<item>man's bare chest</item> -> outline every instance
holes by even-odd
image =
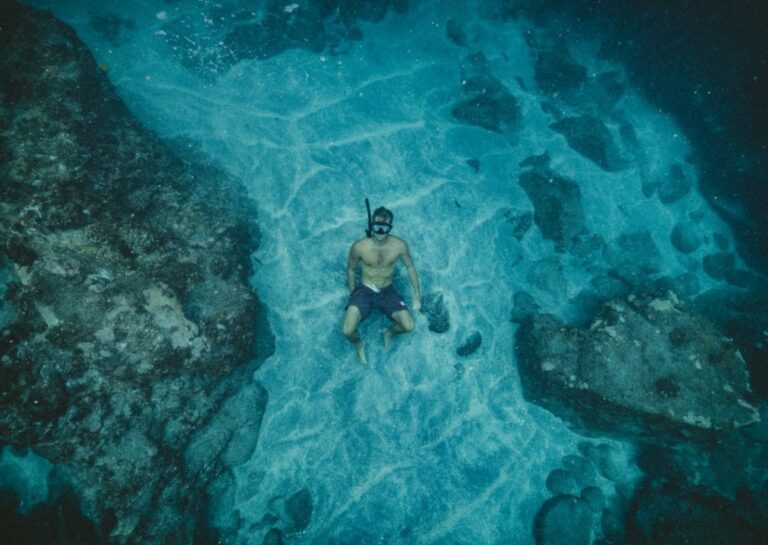
[[[396,253],[388,249],[378,249],[374,248],[367,251],[361,256],[361,258],[364,264],[369,267],[380,268],[389,267],[393,265],[397,258]]]

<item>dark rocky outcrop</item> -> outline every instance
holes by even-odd
[[[609,130],[601,120],[592,116],[584,115],[584,116],[564,118],[550,125],[553,130],[563,135],[571,148],[581,155],[594,162],[604,170],[610,172],[614,172],[624,169],[629,163],[622,157],[618,147],[615,143]]]
[[[725,279],[729,271],[734,270],[736,263],[736,256],[731,252],[719,252],[703,256],[702,263],[704,271],[711,277],[715,279],[721,280]]]
[[[613,265],[619,276],[626,280],[640,277],[644,278],[661,270],[661,254],[649,231],[639,231],[620,234],[606,252],[609,262]]]
[[[422,307],[420,312],[426,316],[428,320],[428,326],[429,330],[438,333],[444,333],[450,329],[450,317],[449,312],[444,302],[443,294],[440,292],[434,292],[424,295]]]
[[[360,21],[380,22],[390,11],[401,13],[408,9],[409,0],[309,0],[298,3],[266,2],[262,10],[218,4],[210,5],[202,14],[195,11],[170,20],[163,26],[163,34],[180,62],[198,75],[207,79],[227,70],[232,65],[244,59],[267,59],[290,49],[303,49],[318,53],[325,51],[331,54],[340,53],[348,42],[362,39],[363,35],[358,25]]]
[[[701,236],[697,227],[692,222],[684,221],[676,224],[671,233],[671,242],[676,249],[682,253],[689,254],[697,250],[701,244]]]
[[[661,479],[649,479],[634,498],[628,523],[627,545],[644,545],[650,543],[661,543],[661,535],[665,545],[685,545],[693,543],[704,545],[723,545],[733,543],[744,545],[758,545],[764,543],[766,534],[765,514],[756,510],[750,513],[744,506],[726,497],[714,494],[700,487],[682,485]]]
[[[667,174],[658,183],[658,197],[661,202],[667,204],[673,203],[681,199],[690,193],[692,185],[690,181],[686,178],[685,174],[680,164],[675,163],[671,165]]]
[[[627,437],[640,438],[655,435],[662,437],[703,437],[741,427],[759,420],[759,413],[750,403],[751,393],[744,361],[729,340],[716,331],[713,326],[674,298],[666,299],[637,298],[630,296],[627,300],[607,302],[588,328],[568,327],[549,315],[535,315],[519,327],[517,334],[518,365],[526,398],[541,405],[571,422],[580,430],[598,430]]]
[[[48,502],[37,505],[25,513],[21,512],[21,502],[19,497],[13,490],[0,490],[0,542],[4,545],[42,545],[63,543],[83,545],[99,545],[103,543],[93,522],[81,514],[78,499],[71,489],[64,489],[52,495]]]
[[[520,242],[533,224],[533,215],[530,210],[522,210],[511,208],[503,210],[503,215],[508,223],[512,228],[513,236]]]
[[[249,286],[249,257],[259,240],[254,205],[237,183],[218,169],[180,158],[132,118],[104,75],[73,31],[48,14],[11,2],[0,13],[0,146],[5,159],[0,164],[0,246],[4,301],[0,335],[0,443],[29,448],[58,466],[101,538],[120,543],[191,543],[194,535],[202,535],[200,518],[205,510],[204,489],[223,465],[219,456],[244,456],[230,445],[225,425],[219,442],[195,454],[195,465],[183,456],[194,436],[213,419],[223,402],[237,391],[257,346],[258,300]],[[267,394],[254,386],[240,394],[248,403],[249,418],[233,421],[250,425],[256,437]]]
[[[535,65],[535,79],[540,89],[546,93],[553,94],[568,92],[577,89],[586,82],[587,76],[586,68],[576,63],[567,51],[540,51],[537,57]]]
[[[462,64],[461,71],[462,98],[451,110],[453,117],[460,122],[481,127],[494,132],[503,133],[513,132],[518,129],[522,121],[522,115],[517,100],[498,78],[492,75],[485,55],[481,52],[476,52],[469,55]]]
[[[513,307],[510,320],[515,323],[521,323],[539,310],[539,306],[536,302],[535,298],[529,293],[523,291],[519,291],[514,294],[513,301]]]
[[[592,525],[592,514],[589,506],[584,500],[572,495],[563,494],[552,498],[545,503],[537,514],[534,524],[534,535],[537,545],[589,545]]]
[[[480,332],[475,331],[457,348],[456,352],[458,356],[465,357],[471,355],[477,351],[480,347],[482,343],[482,336]]]
[[[519,174],[519,184],[525,191],[534,206],[534,221],[541,231],[543,237],[554,242],[556,252],[566,252],[572,249],[586,232],[585,218],[581,204],[581,190],[576,182],[560,176],[548,169],[536,169]]]
[[[449,18],[446,22],[446,34],[450,41],[457,45],[462,47],[467,45],[467,38],[466,33],[461,23],[457,20],[453,18]]]
[[[601,56],[625,64],[634,84],[661,110],[673,116],[695,149],[699,188],[713,206],[732,226],[740,255],[750,266],[768,270],[768,214],[768,186],[764,182],[768,175],[768,116],[762,115],[768,107],[768,79],[754,76],[763,73],[768,51],[768,42],[762,38],[768,18],[768,4],[760,1],[725,3],[718,0],[681,0],[673,4],[659,1],[638,3],[596,2],[589,0],[527,0],[512,3],[518,15],[557,23],[565,34],[594,40],[597,28],[601,36]],[[727,199],[730,206],[720,206]]]

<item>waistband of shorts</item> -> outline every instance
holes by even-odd
[[[383,293],[390,290],[395,288],[394,287],[392,283],[384,287],[380,288],[377,289],[369,285],[365,284],[361,284],[360,288],[361,287],[364,288],[373,293],[378,294]]]

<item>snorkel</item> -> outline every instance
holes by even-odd
[[[370,206],[368,197],[367,199],[366,197],[365,202],[365,203],[367,211],[367,217],[368,225],[366,231],[366,236],[371,239],[372,233],[372,219]]]

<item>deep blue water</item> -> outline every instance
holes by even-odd
[[[647,232],[658,250],[656,276],[695,275],[700,292],[719,285],[698,263],[719,244],[735,247],[735,235],[698,188],[702,176],[692,133],[630,78],[628,64],[604,55],[606,35],[568,32],[568,22],[544,23],[482,1],[415,3],[406,10],[389,9],[381,20],[302,28],[303,2],[288,2],[275,11],[287,21],[283,34],[255,42],[246,29],[264,16],[265,5],[249,2],[107,0],[97,5],[63,0],[30,4],[51,7],[56,15],[76,29],[138,120],[161,136],[199,148],[246,184],[257,205],[264,239],[254,255],[254,283],[277,339],[275,352],[252,377],[271,394],[256,450],[249,461],[231,468],[235,483],[214,498],[215,522],[234,543],[261,543],[271,515],[286,520],[287,498],[311,497],[312,513],[308,524],[286,538],[290,543],[532,543],[533,516],[548,496],[545,477],[584,441],[556,417],[523,399],[514,359],[514,326],[509,320],[515,291],[531,293],[542,309],[569,321],[581,315],[576,296],[591,289],[617,255],[621,234]],[[417,331],[397,339],[393,351],[384,353],[378,331],[386,322],[374,316],[360,327],[369,351],[369,366],[359,367],[340,329],[347,294],[345,270],[348,246],[364,234],[366,197],[395,211],[395,233],[409,242],[424,294],[442,294],[452,324],[446,333],[430,332],[424,315],[416,315]],[[553,171],[578,183],[586,228],[606,242],[606,253],[588,258],[561,252],[535,226],[519,237],[512,218],[533,210],[530,198],[517,182],[523,160],[547,151]],[[483,51],[490,74],[515,96],[520,109],[520,126],[499,132],[461,122],[452,112],[465,93],[462,66],[474,51]],[[543,92],[534,74],[537,51],[565,47],[591,80],[610,72],[626,87],[613,108],[603,109]],[[552,102],[566,114],[591,113],[602,120],[617,143],[625,164],[611,172],[579,152],[552,128]],[[670,203],[646,194],[650,181],[666,178],[676,168],[691,184],[691,192]],[[669,236],[675,224],[695,218],[703,245],[688,255],[676,250]],[[639,476],[629,444],[604,439],[624,465],[620,485],[631,488]],[[455,350],[477,331],[483,336],[479,350],[464,358]],[[617,501],[617,483],[598,476],[597,484],[611,501]],[[446,33],[449,19],[459,22],[465,45]],[[402,270],[395,283],[410,303],[410,286]],[[620,133],[627,124],[634,128],[632,142]]]

